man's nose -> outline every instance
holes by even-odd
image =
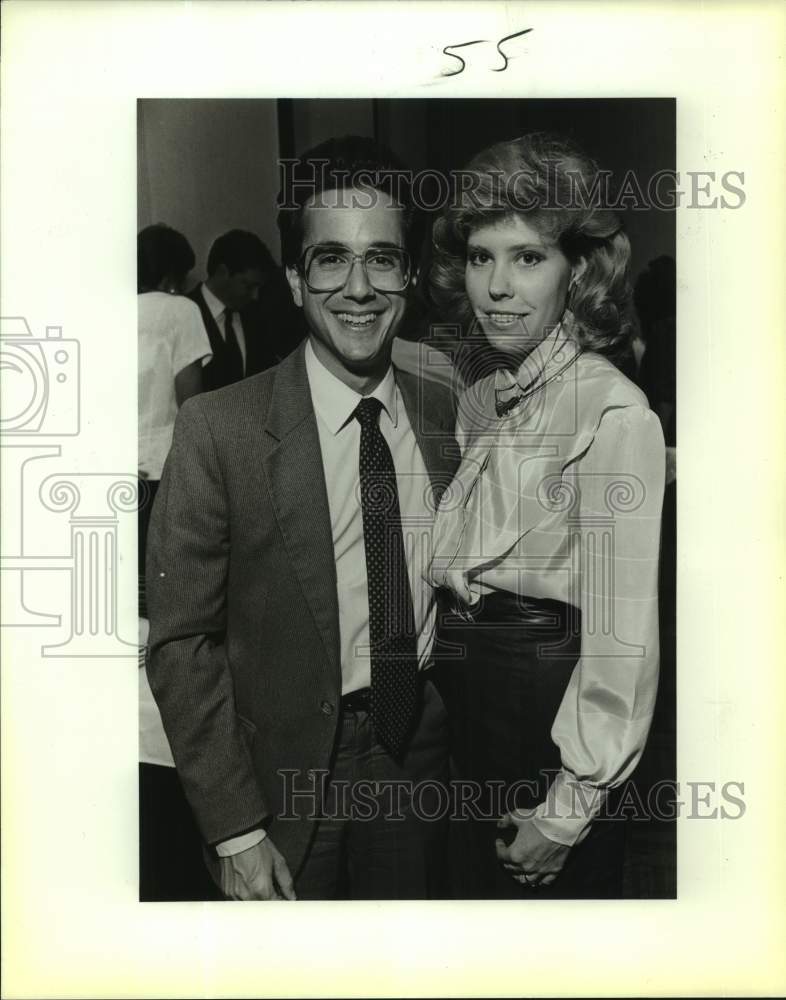
[[[361,300],[373,297],[375,293],[372,285],[370,284],[362,258],[355,258],[352,262],[349,274],[343,290],[344,297]]]
[[[492,299],[497,300],[512,296],[512,288],[510,278],[510,271],[508,266],[505,262],[499,261],[494,264],[489,280],[489,294]]]

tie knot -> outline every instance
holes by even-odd
[[[378,422],[378,417],[382,407],[382,403],[376,397],[367,397],[362,399],[354,411],[354,415],[362,427],[376,426]]]

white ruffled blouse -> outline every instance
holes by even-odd
[[[428,578],[436,587],[446,584],[446,571],[460,571],[474,593],[499,590],[572,604],[582,610],[581,653],[553,724],[552,736],[561,753],[562,768],[536,812],[536,826],[550,839],[569,846],[580,841],[602,805],[606,790],[618,786],[632,773],[643,751],[654,709],[659,661],[657,585],[661,511],[665,473],[665,448],[660,424],[641,391],[600,354],[580,350],[564,326],[557,327],[525,360],[516,374],[500,371],[475,383],[460,396],[457,435],[463,458],[455,480],[441,500],[434,531],[434,552]],[[496,402],[522,396],[502,418],[497,416]]]

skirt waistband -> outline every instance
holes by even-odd
[[[462,622],[489,625],[517,625],[539,630],[576,631],[580,629],[581,611],[574,606],[557,600],[535,598],[506,591],[495,591],[481,595],[479,602],[471,606],[461,606],[460,611],[455,596],[451,591],[444,589],[439,591],[440,616],[444,625],[456,626]]]

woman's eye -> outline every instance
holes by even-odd
[[[468,263],[474,266],[480,266],[489,262],[490,257],[486,252],[474,250],[469,252],[467,257]]]
[[[519,262],[529,267],[533,266],[541,262],[544,258],[539,254],[532,251],[525,251],[520,254],[518,258]]]

